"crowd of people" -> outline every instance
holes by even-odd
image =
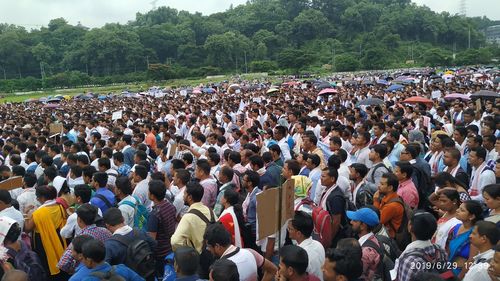
[[[499,72],[491,69],[463,69],[441,73],[426,69],[405,73],[344,75],[306,81],[290,78],[277,86],[267,81],[237,81],[204,86],[214,89],[208,93],[172,90],[161,97],[144,96],[62,100],[57,107],[32,102],[0,104],[0,180],[4,181],[0,193],[0,259],[2,280],[202,280],[227,281],[246,280],[398,281],[439,280],[495,281],[500,279],[500,135]],[[259,232],[264,214],[258,212],[258,193],[293,183],[295,209],[292,217],[284,222],[272,236],[260,237]],[[318,95],[325,82],[332,85],[326,95]],[[481,90],[489,91],[487,95],[473,94]],[[421,98],[416,103],[407,98]]]

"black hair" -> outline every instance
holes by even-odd
[[[228,156],[228,159],[235,163],[236,164],[237,164],[241,162],[241,157],[240,153],[239,153],[235,151],[231,151]]]
[[[199,183],[195,182],[190,182],[186,185],[186,189],[185,190],[186,194],[191,196],[193,201],[196,203],[196,202],[200,202],[203,197],[204,192],[204,188]]]
[[[338,173],[337,169],[335,169],[330,167],[326,167],[328,168],[324,168],[323,171],[326,171],[329,177],[331,177],[335,178],[335,181],[339,180],[338,179]]]
[[[257,166],[259,169],[264,167],[264,162],[263,158],[259,155],[255,154],[255,155],[250,156],[249,161],[251,164],[252,165],[257,165]]]
[[[387,151],[387,146],[383,144],[377,144],[370,147],[375,153],[377,153],[381,159],[384,159],[387,155],[388,149]]]
[[[102,158],[98,159],[98,165],[99,167],[103,166],[106,170],[109,170],[111,167],[111,162],[109,158]]]
[[[37,183],[37,179],[35,174],[31,172],[29,172],[24,175],[23,180],[26,186],[28,187],[32,187]]]
[[[292,159],[285,161],[285,164],[287,164],[288,169],[291,170],[293,175],[298,175],[300,173],[301,167],[298,161],[293,159]]]
[[[129,178],[125,176],[118,176],[115,183],[116,184],[116,188],[126,195],[131,195],[133,191]]]
[[[88,185],[84,184],[79,184],[74,187],[74,193],[75,197],[80,197],[83,204],[84,203],[88,203],[90,200],[92,195],[92,191],[90,187]]]
[[[113,155],[113,159],[119,162],[119,163],[123,163],[124,161],[124,154],[121,152],[115,152]]]
[[[97,172],[93,174],[93,180],[97,182],[99,185],[99,187],[105,187],[107,183],[108,179],[108,175],[104,172]]]
[[[302,248],[298,246],[294,245],[287,245],[282,247],[280,251],[280,258],[283,263],[288,267],[292,267],[296,271],[298,275],[305,275],[308,266],[309,258],[307,252]]]
[[[360,258],[353,257],[352,252],[348,249],[342,249],[336,248],[338,249],[331,249],[327,250],[326,254],[326,258],[331,262],[335,262],[335,272],[339,275],[345,276],[347,280],[355,280],[360,277],[363,272],[363,265]]]
[[[136,165],[135,168],[135,172],[134,170],[135,175],[139,176],[143,180],[147,178],[148,172],[147,168],[144,166],[140,165]]]
[[[78,235],[80,236],[76,236],[72,241],[73,250],[77,253],[81,254],[82,252],[83,245],[89,241],[94,240],[94,239],[92,236],[88,235]]]
[[[98,211],[97,207],[88,203],[84,203],[86,204],[81,205],[76,211],[78,218],[80,218],[87,226],[93,224],[98,213]]]
[[[306,238],[310,237],[314,228],[313,220],[312,219],[311,215],[308,214],[302,211],[295,211],[295,215],[291,221],[292,226],[298,231],[302,233]]]
[[[190,181],[191,175],[189,171],[185,169],[176,169],[175,171],[176,177],[178,177],[183,184],[187,184]],[[221,171],[223,170],[222,168]]]
[[[208,160],[204,159],[201,159],[196,162],[196,168],[202,171],[204,174],[209,175],[210,175],[210,172],[211,168],[209,163]]]
[[[479,147],[473,148],[470,149],[470,152],[475,152],[477,157],[482,159],[484,162],[486,159],[487,151],[484,147],[480,146]]]
[[[57,190],[52,186],[43,185],[41,186],[37,186],[35,189],[35,194],[37,198],[43,197],[46,200],[51,200],[56,198],[57,196]]]
[[[488,239],[491,245],[496,245],[499,240],[500,234],[500,230],[496,227],[495,223],[488,221],[478,221],[475,225],[476,228],[479,235],[484,236]]]
[[[103,215],[103,219],[104,223],[109,225],[114,226],[118,225],[124,222],[124,219],[120,209],[113,207],[106,210],[106,211]]]
[[[157,200],[161,201],[165,198],[166,192],[165,182],[158,180],[151,180],[148,184],[148,189],[150,194],[154,195],[154,196]]]
[[[368,169],[365,164],[359,163],[352,163],[350,167],[354,169],[360,176],[362,178],[363,178],[367,175],[369,170]]]
[[[412,177],[413,171],[413,165],[406,161],[398,161],[397,163],[396,161],[396,166],[400,168],[401,173],[405,173],[407,179]]]
[[[247,176],[248,180],[252,185],[252,187],[254,187],[259,186],[260,182],[260,177],[258,173],[254,171],[250,170],[248,170],[243,174]]]
[[[20,236],[22,231],[21,232],[21,228],[17,222],[15,223],[13,223],[7,233],[4,238],[4,243],[10,244],[16,242]]]
[[[411,223],[413,233],[417,240],[423,240],[423,241],[431,239],[436,231],[437,227],[437,221],[435,217],[431,214],[424,211],[419,211],[417,210],[414,214],[410,220],[410,225]]]
[[[175,262],[179,268],[181,273],[185,276],[190,276],[196,274],[198,267],[200,257],[198,252],[194,249],[186,246],[182,246],[177,248],[174,252],[174,258]]]
[[[383,174],[382,177],[383,178],[387,179],[387,182],[388,186],[392,186],[394,192],[397,192],[399,184],[399,182],[397,178],[393,173],[389,172]]]
[[[210,275],[214,281],[239,281],[240,279],[238,269],[235,263],[232,261],[228,259],[218,259],[213,263],[211,267],[210,266],[211,271]]]
[[[495,199],[500,197],[500,184],[490,184],[484,187],[482,192],[485,193],[486,193],[491,197]]]
[[[223,247],[228,247],[231,243],[231,236],[227,229],[220,223],[215,223],[207,226],[203,237],[207,244],[211,246],[215,246],[217,244]]]
[[[55,167],[51,166],[50,166],[46,168],[45,168],[43,173],[50,180],[48,181],[53,181],[56,176],[57,178],[57,169]]]
[[[464,203],[467,210],[470,214],[474,215],[474,219],[472,221],[473,225],[474,224],[479,221],[483,220],[483,210],[482,205],[479,201],[473,200],[468,200],[463,202]]]
[[[92,260],[97,263],[100,263],[105,259],[106,255],[106,249],[103,242],[100,241],[96,239],[95,239],[88,241],[83,245],[82,249],[82,253],[85,258],[88,258]]]
[[[339,156],[334,154],[329,157],[327,164],[328,167],[338,170],[339,169],[342,162]]]
[[[172,169],[174,170],[181,169],[185,169],[186,165],[185,164],[182,160],[178,159],[172,159],[171,164]]]
[[[316,154],[309,154],[308,157],[308,159],[311,159],[312,164],[316,167],[318,167],[320,165],[321,161],[320,156]]]

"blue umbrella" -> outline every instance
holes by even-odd
[[[381,79],[379,81],[378,79],[376,83],[378,84],[385,85],[389,85],[389,82],[385,80]]]
[[[385,90],[387,92],[391,92],[399,90],[404,89],[404,86],[400,85],[392,85]]]
[[[106,95],[101,95],[99,96],[98,97],[99,100],[104,100],[108,98]]]
[[[201,90],[205,93],[213,93],[216,91],[212,88],[204,88]]]

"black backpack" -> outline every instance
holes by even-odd
[[[28,247],[24,242],[20,241],[21,245],[21,248],[19,252],[17,252],[13,249],[7,248],[7,256],[13,259],[13,264],[16,269],[26,272],[30,281],[44,281],[48,280],[47,273],[42,265],[40,259],[36,253],[28,248]]]
[[[369,239],[367,239],[364,245],[368,247],[372,248],[379,254],[380,258],[376,273],[375,274],[375,280],[390,281],[392,280],[391,277],[390,271],[394,268],[395,264],[393,260],[391,260],[391,258],[386,255],[386,252],[384,248],[383,250],[384,244],[379,241],[380,246],[376,245],[376,243],[375,243]]]
[[[147,242],[139,237],[140,230],[134,228],[133,231],[132,237],[121,235],[114,235],[109,239],[113,239],[127,246],[127,255],[125,259],[125,265],[136,272],[141,276],[145,278],[152,276],[155,272],[155,258],[152,250]]]
[[[430,176],[415,165],[411,165],[413,166],[413,172],[415,173],[415,177],[419,180],[418,181],[416,188],[418,192],[419,197],[419,201],[418,208],[420,209],[424,209],[428,211],[432,211],[429,209],[431,205],[432,206],[429,201],[428,198],[434,191],[434,185]]]
[[[107,272],[94,272],[90,273],[90,275],[97,278],[102,281],[125,281],[127,280],[123,277],[117,274],[116,273],[116,266],[112,266],[111,270]]]
[[[387,256],[394,262],[401,254],[402,253],[397,244],[395,240],[389,237],[382,235],[378,235],[377,233],[376,237],[379,242],[383,247],[384,252],[386,256]]]

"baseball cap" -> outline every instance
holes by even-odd
[[[347,211],[347,217],[351,220],[363,222],[369,226],[373,227],[379,224],[379,220],[378,216],[374,210],[367,208],[362,208],[356,211]]]

